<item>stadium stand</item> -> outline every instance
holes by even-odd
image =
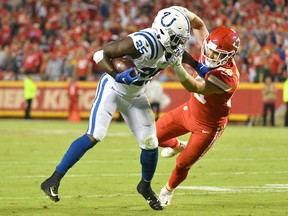
[[[205,22],[209,30],[217,26],[223,25],[234,28],[240,35],[242,47],[240,54],[236,59],[241,75],[241,82],[263,82],[265,75],[271,75],[276,83],[285,81],[288,71],[288,0],[217,0],[211,1],[207,0],[189,1],[161,0],[155,4],[149,0],[130,1],[126,0],[69,0],[65,1],[55,0],[2,0],[0,4],[1,17],[0,22],[0,80],[21,80],[25,72],[33,73],[37,80],[46,80],[63,81],[76,74],[79,80],[97,81],[102,72],[92,61],[92,56],[95,51],[104,44],[143,28],[151,26],[151,21],[159,9],[173,5],[181,5],[190,9],[201,17]],[[189,45],[189,52],[197,59],[200,47],[196,43],[192,35]],[[168,69],[162,74],[162,81],[176,81],[175,75]]]

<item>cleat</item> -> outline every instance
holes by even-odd
[[[58,192],[58,188],[60,184],[60,182],[56,180],[55,180],[50,177],[41,184],[41,188],[48,197],[49,195],[49,198],[55,202],[58,202],[60,199]]]
[[[166,186],[164,186],[161,190],[160,194],[159,195],[159,199],[161,203],[162,206],[167,206],[171,204],[171,200],[173,195],[173,191],[171,191],[167,190]]]
[[[161,156],[165,158],[170,158],[183,151],[186,147],[188,142],[186,141],[180,141],[180,143],[179,147],[175,147],[175,148],[168,147],[164,148],[161,152]]]
[[[145,199],[148,203],[151,208],[155,210],[163,210],[163,208],[159,199],[155,193],[153,191],[150,185],[148,187],[143,184],[142,180],[141,180],[138,185],[137,188],[138,193],[140,193]]]

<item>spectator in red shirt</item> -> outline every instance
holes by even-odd
[[[47,21],[45,25],[45,34],[47,37],[54,36],[56,35],[56,31],[60,29],[61,25],[61,18],[59,13],[54,7],[50,7],[52,8],[49,8]]]
[[[276,82],[279,80],[281,74],[282,66],[283,68],[283,63],[282,59],[281,59],[279,54],[276,49],[277,48],[273,48],[273,50],[271,50],[271,54],[269,55],[268,62],[269,67],[270,71],[270,72],[272,76],[273,81]]]
[[[78,80],[83,80],[81,81],[87,80],[92,68],[92,64],[90,60],[89,56],[87,56],[87,52],[85,48],[83,47],[79,47],[79,48],[76,55],[76,61],[77,59],[76,68],[76,73],[78,77]]]
[[[37,45],[35,44],[30,44],[32,45],[28,45],[23,58],[23,69],[25,74],[29,73],[30,74],[37,74],[39,73],[39,69],[41,62],[41,58],[42,52],[36,49]]]
[[[34,23],[31,27],[29,31],[29,37],[32,42],[36,42],[39,43],[41,42],[42,34],[42,30],[40,28],[40,24],[38,23]]]

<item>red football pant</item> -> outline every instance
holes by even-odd
[[[177,137],[189,133],[191,133],[187,146],[179,155],[176,160],[176,165],[168,182],[168,186],[173,189],[186,179],[190,167],[208,151],[219,137],[223,134],[224,126],[219,128],[214,128],[199,124],[196,120],[190,113],[187,103],[171,111],[164,116],[159,119],[156,123],[157,130],[157,136],[159,143],[159,147],[170,147],[175,148],[178,144]]]

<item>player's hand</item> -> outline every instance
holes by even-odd
[[[175,69],[173,70],[178,69],[176,68],[182,66],[182,55],[179,56],[173,55],[169,58],[168,62],[170,66],[171,68],[172,66],[172,69]]]
[[[140,76],[140,73],[136,73],[138,74],[132,77],[131,74],[135,70],[137,69],[135,67],[131,67],[133,68],[130,68],[126,70],[121,73],[118,73],[115,77],[115,81],[119,83],[123,83],[128,85],[132,84],[138,80]]]
[[[196,67],[194,68],[199,76],[202,78],[204,78],[207,72],[208,72],[212,69],[206,66],[202,63],[200,62],[196,62]]]

